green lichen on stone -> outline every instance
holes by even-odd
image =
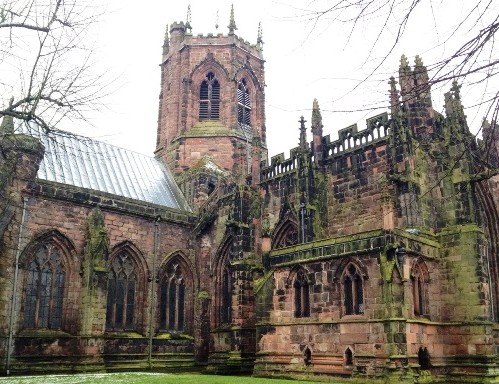
[[[197,295],[197,298],[200,299],[206,299],[210,297],[210,294],[206,291],[199,291]]]

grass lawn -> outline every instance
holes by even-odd
[[[313,383],[308,381],[288,380],[270,379],[234,376],[224,376],[193,374],[173,374],[142,372],[136,372],[132,373],[114,373],[92,374],[78,374],[31,376],[0,377],[0,384],[104,384],[284,384]]]

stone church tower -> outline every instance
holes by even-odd
[[[266,158],[264,97],[264,61],[262,55],[261,29],[259,33],[257,44],[253,45],[235,35],[236,26],[232,8],[228,35],[192,35],[190,22],[173,22],[165,37],[161,67],[161,92],[159,98],[159,109],[156,157],[164,159],[172,171],[189,201],[199,198],[201,194],[209,194],[222,178],[240,181],[251,175],[254,182],[258,182],[262,157]]]

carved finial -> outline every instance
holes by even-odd
[[[396,87],[397,82],[393,76],[391,76],[389,81],[388,83],[390,86],[389,94],[390,100],[390,104],[392,108],[392,113],[393,115],[396,110],[395,108],[399,106],[400,102],[399,93]]]
[[[4,115],[3,118],[2,122],[0,126],[0,135],[5,135],[14,134],[14,126],[13,117],[8,115]],[[11,109],[14,101],[14,97],[12,97],[9,102],[9,109]]]
[[[404,54],[401,56],[400,63],[400,67],[409,67],[409,63],[406,56]]]
[[[300,125],[300,133],[299,146],[300,148],[305,149],[307,148],[306,129],[305,124],[306,121],[303,116],[301,116],[299,121]]]
[[[415,60],[415,65],[418,66],[423,66],[423,63],[421,57],[418,55],[416,55]]]
[[[167,23],[165,34],[163,48],[163,55],[167,54],[169,51],[169,26]]]
[[[191,21],[191,6],[190,3],[187,7],[187,16],[185,22],[185,29],[190,31],[189,32],[189,34],[192,30]]]
[[[264,41],[263,43],[262,34],[262,29],[261,22],[259,22],[258,29],[257,43],[257,47],[262,48]]]
[[[234,12],[234,8],[233,3],[231,6],[230,21],[228,26],[229,30],[229,35],[234,34],[234,31],[237,30],[237,27],[235,23]]]
[[[459,100],[460,100],[460,91],[461,85],[458,85],[458,84],[456,80],[454,80],[452,84],[451,91],[456,99]]]
[[[317,135],[322,136],[322,130],[323,126],[322,122],[322,118],[319,105],[317,99],[314,99],[313,104],[311,123],[311,130],[313,135]],[[315,142],[315,136],[314,138],[314,144]]]
[[[313,102],[312,117],[312,129],[317,128],[315,129],[322,128],[322,118],[318,101],[315,97]]]
[[[216,13],[215,28],[218,32],[219,22],[219,10],[217,9]]]

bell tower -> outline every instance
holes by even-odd
[[[203,168],[212,187],[223,178],[235,181],[251,178],[253,184],[259,181],[261,159],[266,157],[265,113],[264,108],[264,62],[262,54],[262,38],[260,25],[256,44],[251,44],[234,34],[237,29],[232,8],[227,34],[191,35],[190,11],[186,22],[175,22],[166,30],[161,67],[161,90],[159,98],[159,106],[156,157],[163,159],[169,166],[188,199],[192,200],[197,192],[189,190],[199,168]]]

